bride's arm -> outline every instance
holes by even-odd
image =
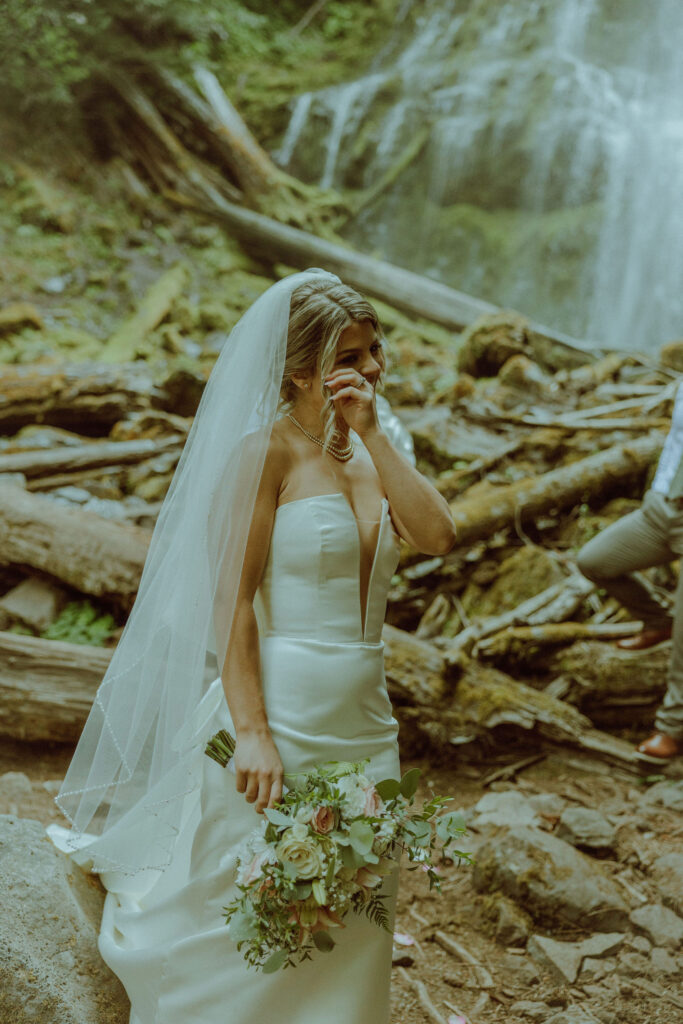
[[[253,604],[256,591],[264,571],[269,547],[282,472],[282,466],[277,444],[271,444],[265,463],[255,503],[236,602],[234,617],[221,677],[236,736],[234,760],[237,792],[244,793],[248,803],[256,802],[256,809],[260,814],[265,807],[272,807],[282,796],[283,766],[268,724],[261,683],[258,628]]]
[[[401,536],[420,552],[431,555],[444,555],[455,545],[456,532],[448,503],[436,489],[393,445],[379,425],[372,388],[357,388],[359,372],[353,369],[337,369],[324,380],[332,392],[331,398],[338,413],[361,438],[373,461],[389,501],[392,518]]]
[[[432,485],[393,445],[378,425],[375,430],[366,432],[362,438],[383,484],[389,502],[392,518],[400,535],[417,550],[427,555],[444,555],[452,549],[456,540],[456,531],[448,504],[443,497]]]

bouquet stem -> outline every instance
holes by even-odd
[[[235,739],[224,729],[216,733],[207,743],[205,749],[205,753],[217,762],[223,767],[226,767],[234,752],[236,744]]]

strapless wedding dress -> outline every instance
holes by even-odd
[[[235,735],[220,677],[215,679],[176,740],[193,744],[202,766],[202,785],[178,838],[172,862],[149,891],[139,895],[117,890],[115,876],[101,875],[107,889],[99,939],[100,953],[125,986],[131,1001],[131,1024],[389,1024],[392,934],[353,912],[332,932],[337,946],[329,953],[314,953],[312,960],[267,976],[248,967],[227,933],[222,907],[235,896],[235,856],[238,845],[262,818],[235,788],[235,776],[202,753],[206,742],[220,727]],[[381,636],[389,585],[398,563],[399,546],[385,498],[371,534],[376,537],[364,609],[361,604],[361,528],[344,494],[330,493],[292,501],[277,508],[265,571],[254,603],[259,627],[262,684],[269,725],[286,771],[301,771],[327,760],[371,759],[365,773],[376,780],[400,777],[396,723],[387,693]],[[397,874],[395,870],[383,883],[391,930],[394,923]],[[64,849],[60,826],[48,827],[52,840]]]

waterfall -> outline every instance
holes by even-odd
[[[426,0],[403,3],[394,31],[384,40],[369,69],[358,80],[309,94],[294,103],[290,123],[276,157],[281,164],[323,185],[363,190],[378,182],[426,128],[428,140],[382,195],[359,213],[346,232],[352,244],[501,306],[515,308],[562,331],[613,347],[651,349],[683,335],[683,6],[679,0],[656,0],[650,6],[631,0]]]

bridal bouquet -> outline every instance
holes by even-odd
[[[286,792],[276,808],[265,808],[263,822],[251,832],[239,849],[237,882],[241,895],[223,908],[231,936],[249,964],[269,973],[311,958],[311,950],[330,951],[335,945],[329,930],[344,926],[343,919],[350,910],[366,914],[375,924],[389,930],[385,897],[377,892],[385,876],[395,869],[401,852],[406,853],[414,871],[421,865],[429,877],[430,888],[441,888],[431,857],[440,845],[440,852],[470,862],[470,854],[449,847],[466,830],[462,815],[441,810],[450,799],[434,796],[418,811],[412,808],[421,770],[412,768],[400,780],[388,779],[375,784],[362,773],[368,759],[356,763],[331,761],[305,773],[293,773],[302,777]],[[234,750],[234,739],[223,729],[208,742],[204,752],[225,767]]]

